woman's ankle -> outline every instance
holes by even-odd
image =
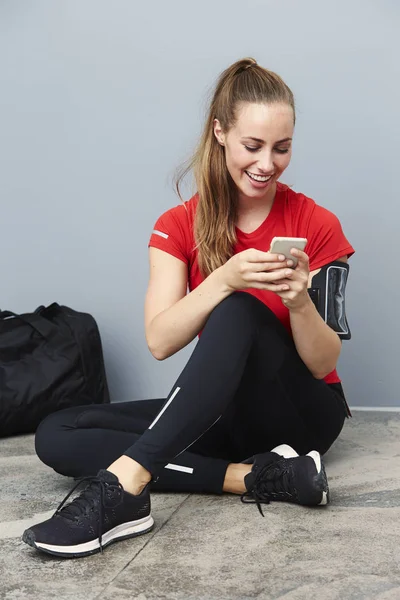
[[[144,467],[129,457],[124,455],[123,455],[111,464],[107,469],[118,477],[119,481],[123,487],[125,491],[135,495],[139,495],[147,484],[151,481],[152,476]]]
[[[246,487],[244,481],[246,475],[251,472],[252,465],[240,463],[230,463],[228,466],[225,477],[223,487],[223,491],[229,493],[238,494],[242,494],[246,491]]]

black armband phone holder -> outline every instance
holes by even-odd
[[[351,332],[347,321],[345,309],[345,293],[349,269],[349,264],[338,261],[334,261],[322,267],[320,271],[312,278],[311,287],[307,290],[310,296],[319,313],[324,320],[338,335],[341,339],[346,340],[351,339]]]

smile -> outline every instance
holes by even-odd
[[[253,174],[248,171],[245,171],[248,176],[255,181],[262,182],[267,182],[272,176],[273,175],[268,176],[264,176],[258,175]]]

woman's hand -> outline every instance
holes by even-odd
[[[273,254],[255,249],[249,249],[233,255],[221,268],[225,283],[230,291],[241,290],[251,288],[272,291],[276,293],[288,290],[291,282],[285,278],[291,276],[293,269],[287,268],[294,263],[285,259],[285,255]]]
[[[295,269],[291,269],[290,274],[278,282],[280,284],[286,284],[290,288],[286,291],[276,290],[277,295],[281,297],[283,304],[291,311],[295,311],[303,308],[311,300],[308,293],[309,267],[309,258],[307,254],[300,250],[294,248],[290,251],[292,255],[298,258],[298,263]]]

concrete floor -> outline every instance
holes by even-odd
[[[340,438],[326,456],[325,460],[331,491],[331,505],[312,509],[281,503],[266,504],[264,520],[254,505],[243,505],[236,496],[152,495],[156,527],[150,534],[110,546],[103,554],[75,560],[58,559],[41,554],[22,543],[20,537],[25,528],[50,516],[74,482],[54,473],[37,459],[34,452],[32,435],[0,440],[0,600],[93,599],[225,599],[346,600],[400,600],[400,413],[356,412],[354,418],[347,422]]]

